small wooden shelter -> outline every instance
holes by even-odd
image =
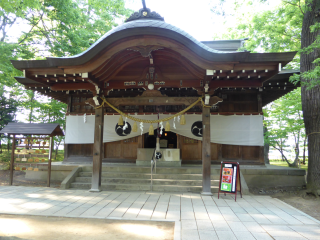
[[[269,53],[253,53],[237,50],[245,40],[199,42],[184,31],[165,22],[159,14],[145,7],[135,13],[123,24],[109,31],[84,52],[71,57],[55,58],[50,57],[44,60],[12,61],[14,67],[24,72],[24,77],[15,78],[25,87],[68,104],[65,153],[65,162],[69,159],[84,159],[93,161],[92,191],[98,191],[101,184],[101,168],[102,160],[116,162],[128,160],[137,161],[137,149],[143,149],[148,141],[146,132],[150,125],[141,126],[141,132],[126,131],[118,126],[119,110],[127,115],[122,119],[134,127],[134,121],[124,118],[128,115],[150,120],[167,117],[181,111],[202,97],[203,104],[199,102],[187,111],[185,117],[188,124],[186,128],[180,128],[170,119],[171,131],[175,133],[175,143],[170,146],[179,149],[182,163],[195,163],[200,160],[203,166],[203,193],[210,192],[210,166],[212,162],[220,163],[221,160],[235,160],[243,164],[264,164],[263,151],[262,107],[297,87],[288,81],[290,76],[295,72],[281,69],[292,60],[297,52]],[[201,125],[192,125],[193,122],[202,122]],[[110,105],[104,103],[102,99],[106,100]]]
[[[42,137],[36,137],[16,138],[16,135],[32,135],[49,136],[49,151],[48,166],[47,187],[50,187],[51,171],[51,162],[53,146],[53,136],[64,136],[63,132],[59,125],[60,124],[48,123],[19,123],[11,122],[0,131],[0,134],[7,134],[12,135],[12,148],[10,166],[10,172],[9,185],[12,185],[13,181],[13,175],[14,163],[16,144],[16,140],[21,139],[25,139],[28,141],[35,139],[47,139]]]

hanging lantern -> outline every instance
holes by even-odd
[[[122,115],[120,115],[118,122],[119,127],[120,126],[123,126],[124,125]]]
[[[149,135],[154,135],[154,129],[152,123],[149,128]]]
[[[180,121],[180,125],[185,125],[186,124],[185,115],[182,115]]]
[[[166,132],[170,131],[170,125],[168,121],[167,121],[165,126],[165,130]]]
[[[138,129],[137,124],[135,121],[132,128],[132,132],[137,132]]]

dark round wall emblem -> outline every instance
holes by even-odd
[[[161,152],[156,152],[155,157],[157,160],[162,158],[162,156]]]
[[[124,131],[123,127],[126,125],[119,126],[118,124],[116,124],[115,131],[119,136],[126,136],[130,134],[132,129],[130,124],[129,122],[125,123],[127,124],[127,127]]]
[[[202,121],[197,121],[195,122],[194,122],[191,128],[191,130],[192,134],[198,137],[202,137],[203,126]]]

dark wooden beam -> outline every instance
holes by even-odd
[[[232,87],[262,87],[262,82],[253,80],[214,80],[216,81],[211,81],[209,87],[211,89],[223,88]]]
[[[118,107],[119,106],[143,106],[164,105],[184,105],[188,106],[192,104],[198,100],[200,98],[196,97],[164,97],[166,96],[160,97],[155,97],[149,96],[151,97],[146,97],[124,98],[106,98],[107,101],[114,106]],[[218,103],[223,101],[224,100],[216,96],[210,98],[210,102],[209,105],[214,105]],[[95,105],[93,99],[91,98],[92,99],[88,99],[83,102],[74,104],[75,105],[83,105],[87,104],[93,106]],[[196,106],[202,105],[201,104],[201,103],[196,104]],[[108,107],[107,103],[106,105],[105,103],[104,107]]]
[[[160,82],[164,81],[166,85],[157,85],[153,84],[155,89],[162,88],[193,88],[200,87],[200,79],[192,79],[190,80],[182,80],[182,85],[180,84],[180,80],[155,80],[152,82]],[[105,91],[107,91],[113,89],[132,89],[143,88],[147,89],[147,85],[144,85],[146,84],[140,86],[138,85],[138,81],[133,81],[136,82],[135,85],[125,85],[125,82],[132,82],[128,80],[110,80],[112,81],[108,81],[108,85],[105,89]],[[140,81],[151,83],[149,79],[144,78]],[[145,78],[145,73],[144,76]]]
[[[210,108],[208,107],[203,107],[202,116],[203,129],[202,144],[202,193],[200,194],[207,195],[212,195],[211,190],[211,153],[210,132]]]
[[[95,109],[95,122],[94,135],[93,156],[93,162],[92,183],[90,191],[91,192],[100,192],[101,190],[101,172],[102,168],[103,148],[103,137],[104,115],[104,108],[99,108]]]
[[[259,93],[257,95],[258,106],[258,110],[256,111],[261,112],[262,112],[262,95],[263,94]]]
[[[51,90],[56,91],[60,91],[80,90],[86,90],[95,91],[95,88],[93,84],[89,83],[84,83],[85,82],[81,83],[60,83],[54,84],[51,86]]]

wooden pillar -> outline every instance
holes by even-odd
[[[138,148],[143,148],[143,138],[142,137],[144,136],[141,135],[139,136],[138,137]]]
[[[177,149],[180,149],[180,135],[179,134],[175,134],[177,135]]]
[[[12,142],[12,150],[11,155],[10,168],[10,172],[9,185],[12,185],[13,183],[13,175],[14,163],[15,147],[15,135],[13,135]],[[8,143],[9,145],[9,141],[8,139]]]
[[[258,112],[262,112],[262,97],[261,93],[258,93],[257,97],[258,103]]]
[[[93,164],[92,181],[92,185],[90,191],[91,192],[99,192],[101,191],[100,186],[101,188],[101,178],[102,162],[103,152],[104,154],[103,147],[103,137],[104,115],[104,108],[103,107],[95,109],[95,121],[94,134],[93,155]]]
[[[53,137],[51,136],[50,135],[49,148],[49,153],[48,166],[47,183],[47,187],[50,187],[51,177],[51,170],[52,154],[54,145],[53,141]]]
[[[67,113],[71,113],[72,111],[72,97],[70,94],[67,98]],[[66,160],[69,156],[69,144],[64,143],[64,159]]]
[[[68,147],[69,149],[69,144],[64,144],[64,159],[67,159],[69,155],[68,150],[69,150]]]
[[[263,164],[265,163],[264,156],[264,146],[260,146],[259,149],[259,162]],[[257,96],[258,100],[258,112],[262,112],[262,94],[260,93],[259,92]]]
[[[218,144],[218,160],[221,161],[222,161],[222,144]]]
[[[202,114],[203,131],[202,144],[202,191],[201,195],[212,195],[211,190],[211,153],[210,132],[210,107],[203,107]]]
[[[264,146],[259,146],[259,163],[264,164],[265,164],[264,153]]]

